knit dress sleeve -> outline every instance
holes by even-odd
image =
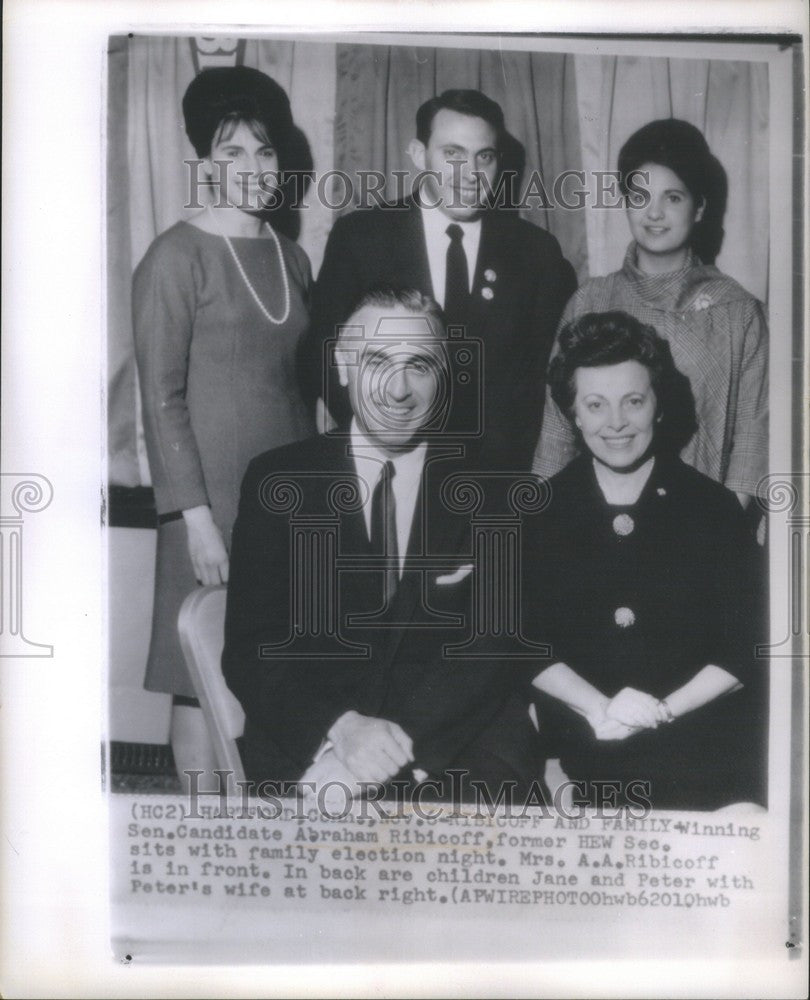
[[[154,242],[134,274],[132,299],[135,348],[143,410],[144,431],[158,514],[180,511],[209,503],[201,461],[186,402],[186,388],[196,309],[195,265],[193,255],[168,232]]]
[[[768,470],[768,328],[763,306],[758,300],[751,298],[744,302],[743,329],[743,345],[737,402],[729,460],[724,482],[729,489],[755,496],[758,483]]]

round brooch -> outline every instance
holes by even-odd
[[[488,287],[485,287],[481,289],[481,294],[484,299],[489,300],[493,299],[494,293],[492,289]]]
[[[619,536],[627,536],[633,532],[635,525],[631,516],[625,513],[616,516],[612,523],[613,531]]]
[[[633,611],[629,608],[625,607],[621,607],[616,610],[614,614],[614,620],[617,625],[622,628],[626,628],[634,624],[636,619]]]
[[[486,269],[484,272],[484,277],[487,282],[494,283],[497,278],[495,271],[491,269]]]

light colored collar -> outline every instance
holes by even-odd
[[[437,208],[426,208],[420,204],[419,206],[427,238],[441,236],[446,238],[446,229],[451,224],[458,224],[466,236],[480,233],[482,221],[480,215],[477,219],[467,221],[455,220],[448,217]]]
[[[364,434],[360,428],[355,417],[353,416],[350,431],[350,438],[353,462],[358,475],[372,483],[376,482],[380,467],[388,461],[393,463],[396,473],[396,478],[403,484],[419,481],[424,463],[428,443],[423,440],[412,449],[398,453],[393,456],[387,454]],[[369,465],[375,466],[375,475],[363,476],[363,471],[370,473]]]

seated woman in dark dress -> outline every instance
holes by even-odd
[[[619,805],[647,800],[658,809],[715,809],[735,802],[764,802],[765,744],[764,664],[755,659],[761,614],[755,543],[734,493],[683,463],[676,455],[688,386],[675,368],[668,345],[650,328],[624,312],[585,314],[561,331],[560,351],[550,366],[549,381],[555,402],[568,416],[582,440],[582,454],[550,481],[551,503],[526,531],[524,618],[552,648],[550,664],[534,677],[540,728],[550,758],[559,756],[567,778],[578,783],[576,801],[599,802],[596,782],[611,782]]]

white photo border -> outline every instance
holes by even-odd
[[[9,713],[3,735],[2,976],[3,995],[205,996],[225,991],[230,995],[580,995],[722,995],[745,979],[737,995],[799,995],[807,950],[797,950],[791,973],[742,961],[733,973],[709,959],[676,968],[659,958],[633,962],[632,972],[613,963],[578,961],[575,970],[568,964],[505,963],[493,969],[421,966],[261,967],[150,967],[115,964],[109,945],[106,802],[99,784],[99,736],[107,706],[100,665],[107,661],[103,622],[107,581],[99,529],[99,485],[104,483],[104,271],[101,198],[105,183],[103,135],[106,38],[122,32],[286,35],[396,28],[406,23],[426,31],[453,30],[463,15],[464,27],[490,33],[501,19],[478,4],[368,5],[313,4],[310,25],[295,24],[292,12],[271,10],[278,25],[258,27],[270,13],[265,4],[233,3],[228,9],[238,27],[205,20],[221,15],[221,5],[208,3],[108,4],[14,0],[6,6],[4,189],[5,205],[3,431],[4,472],[29,472],[47,477],[55,496],[26,537],[26,633],[53,646],[53,658],[0,660],[0,676]],[[797,396],[807,387],[806,302],[795,302],[795,265],[803,272],[802,246],[807,246],[806,177],[800,167],[771,155],[771,228],[801,212],[790,241],[771,241],[771,327],[789,330],[803,366],[793,374],[792,394],[772,391],[771,467],[797,471],[807,454],[807,424],[796,421]],[[514,21],[521,29],[588,33],[633,31],[652,16],[651,5],[579,3],[544,8],[542,26],[533,4],[514,4]],[[771,764],[792,774],[788,805],[790,904],[800,917],[799,938],[806,937],[807,731]],[[801,3],[703,4],[704,29],[725,33],[802,34],[800,79],[807,80],[807,36]],[[807,691],[806,636],[799,636],[788,691],[771,702],[772,720],[792,708],[794,726],[805,725]],[[798,92],[795,66],[769,44],[771,107],[790,108]],[[667,4],[667,31],[695,32],[694,11]],[[788,579],[787,554],[772,547],[771,581]],[[447,44],[481,46],[485,37],[455,34]],[[363,42],[402,43],[402,34],[363,35]],[[578,38],[543,38],[544,48],[572,47]],[[610,50],[618,54],[623,42],[609,38]],[[651,55],[659,42],[648,38],[644,46]],[[741,42],[748,58],[756,41]],[[778,430],[792,425],[792,441]]]

